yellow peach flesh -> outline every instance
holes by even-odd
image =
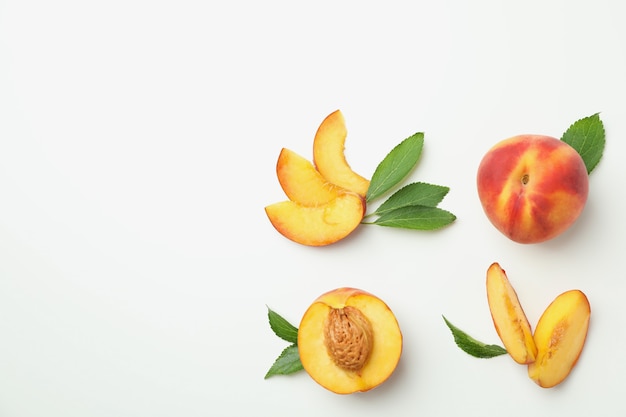
[[[286,201],[275,203],[265,207],[266,214],[276,230],[284,236],[293,241],[307,246],[322,246],[331,244],[346,237],[356,229],[363,218],[365,211],[365,202],[359,195],[352,193],[342,193],[339,197],[327,203],[318,206],[308,207],[293,201]]]
[[[328,182],[315,168],[311,162],[289,149],[283,148],[279,156],[276,167],[277,175],[280,185],[289,199],[305,206],[316,206],[325,204],[333,200],[339,196],[342,191],[342,189],[335,185]]]
[[[314,165],[321,175],[331,183],[351,191],[355,192],[365,198],[369,185],[369,180],[354,172],[348,163],[345,157],[345,142],[347,135],[344,117],[340,111],[336,110],[324,119],[317,131],[314,138],[313,149],[313,155]]]
[[[298,333],[298,345],[300,357],[304,368],[317,383],[335,393],[344,394],[367,391],[386,381],[396,368],[402,352],[402,335],[395,316],[384,302],[371,294],[357,289],[341,288],[322,295],[308,308],[301,321]],[[327,318],[333,309],[342,309],[347,307],[354,308],[361,312],[370,324],[373,337],[372,347],[367,361],[359,371],[350,371],[338,366],[329,353],[323,337]]]
[[[538,351],[536,361],[528,365],[528,374],[540,387],[549,388],[558,385],[568,376],[578,360],[583,348],[587,335],[591,310],[587,297],[580,290],[572,290],[559,295],[548,307],[541,316],[534,333],[534,338]]]
[[[487,289],[488,303],[495,328],[507,351],[514,361],[521,364],[527,364],[534,361],[537,353],[537,348],[534,341],[530,324],[520,303],[518,297],[505,272],[498,263],[492,263],[487,272]]]

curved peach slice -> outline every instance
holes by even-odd
[[[516,293],[505,272],[498,263],[493,263],[488,269],[486,282],[488,302],[493,322],[497,332],[507,351],[514,361],[521,364],[527,364],[533,362],[537,354],[537,348],[534,341],[530,324],[522,308]]]
[[[402,334],[395,316],[386,304],[379,298],[367,292],[352,288],[340,288],[322,295],[307,309],[300,323],[298,333],[298,350],[303,367],[314,380],[326,389],[339,394],[346,394],[365,391],[375,388],[387,380],[396,368],[401,356],[402,348]]]
[[[338,197],[342,189],[335,185],[328,182],[315,168],[311,162],[289,149],[283,148],[279,156],[276,167],[277,176],[282,188],[289,199],[306,206],[315,206],[325,204]]]
[[[347,162],[344,154],[347,132],[343,115],[338,109],[324,119],[315,134],[313,146],[313,158],[315,166],[322,176],[332,183],[365,197],[369,186],[369,180],[354,172]]]
[[[300,244],[312,246],[323,246],[333,243],[346,237],[359,225],[365,214],[365,204],[363,198],[354,193],[344,192],[328,203],[317,206],[305,206],[293,201],[285,201],[273,204],[265,207],[266,214],[276,230],[289,239]]]
[[[587,297],[580,290],[571,290],[560,295],[549,305],[540,318],[535,331],[534,337],[538,352],[536,360],[528,366],[528,374],[540,387],[549,388],[559,384],[567,377],[577,362],[585,342],[589,324],[591,310]]]

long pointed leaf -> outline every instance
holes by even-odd
[[[396,185],[414,168],[418,161],[422,151],[424,139],[424,133],[417,133],[404,140],[393,149],[383,160],[377,167],[370,182],[365,201],[369,202],[379,197]]]
[[[603,124],[598,113],[594,115],[581,119],[572,124],[562,136],[562,141],[569,144],[572,147],[580,154],[586,166],[588,174],[596,167],[602,157],[605,144],[605,132]]]
[[[374,213],[378,215],[403,207],[410,206],[419,206],[436,207],[443,199],[449,191],[449,187],[436,185],[420,182],[416,182],[405,186],[393,194],[382,204],[378,207]]]
[[[443,318],[446,324],[452,333],[456,344],[461,349],[472,356],[479,358],[490,358],[506,354],[508,352],[504,348],[498,345],[490,344],[486,344],[475,339],[455,326],[447,320],[445,316]]]
[[[418,206],[408,206],[399,208],[385,213],[373,222],[373,224],[384,226],[410,229],[421,230],[433,230],[441,228],[451,223],[456,220],[456,216],[449,212],[436,207]]]
[[[287,375],[295,373],[302,370],[303,368],[301,361],[300,362],[298,347],[294,344],[284,349],[264,377],[266,379],[275,375]]]
[[[277,336],[286,341],[292,343],[297,343],[298,329],[277,313],[272,310],[268,306],[268,315],[269,323],[271,328]]]

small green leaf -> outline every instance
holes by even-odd
[[[500,346],[491,344],[486,344],[476,340],[450,323],[444,316],[442,316],[446,324],[453,334],[455,342],[459,348],[472,356],[479,358],[490,358],[502,355],[507,353],[506,349]]]
[[[367,202],[374,200],[382,195],[396,185],[414,168],[418,161],[422,151],[424,139],[424,133],[417,133],[404,140],[391,151],[376,168],[371,180],[366,197]]]
[[[408,206],[419,206],[436,207],[443,199],[449,191],[449,187],[435,185],[421,182],[417,182],[405,186],[396,192],[377,208],[374,214],[380,215],[389,211]]]
[[[596,114],[579,120],[572,124],[562,136],[562,140],[574,148],[581,155],[589,174],[596,167],[602,157],[605,145],[605,132],[603,124],[597,112]]]
[[[296,344],[297,342],[298,329],[290,323],[277,313],[273,311],[268,307],[268,314],[269,322],[270,326],[276,335],[282,339],[288,342]]]
[[[287,375],[295,373],[303,369],[299,356],[298,348],[296,344],[293,344],[285,348],[265,375],[264,380],[275,375]]]
[[[392,210],[384,213],[372,223],[377,225],[391,227],[421,230],[432,230],[439,229],[452,223],[457,217],[449,212],[436,207],[418,206],[407,206]]]

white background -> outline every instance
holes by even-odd
[[[304,7],[293,2],[121,1],[0,1],[0,417],[389,415],[393,416],[586,415],[624,416],[625,361],[623,253],[626,205],[623,192],[626,121],[626,27],[620,1],[526,1],[312,2]],[[415,131],[426,132],[422,160],[406,182],[419,180],[452,187],[441,206],[459,216],[453,225],[434,234],[364,225],[348,239],[325,248],[300,247],[276,233],[262,207],[285,198],[275,176],[275,163],[282,146],[311,158],[313,135],[324,116],[341,108],[349,130],[345,153],[353,169],[368,177],[390,149]],[[499,140],[524,132],[560,136],[573,121],[600,111],[608,134],[605,156],[591,177],[589,202],[578,223],[557,239],[538,245],[517,245],[496,232],[483,214],[475,190],[475,171],[484,152]],[[341,396],[326,391],[304,373],[264,380],[265,373],[286,343],[273,335],[267,321],[267,305],[297,325],[303,312],[319,294],[340,286],[356,286],[378,295],[395,311],[404,335],[404,352],[398,369],[385,384],[369,393]],[[540,389],[510,357],[478,360],[457,349],[441,314],[480,340],[499,344],[489,313],[484,288],[485,270],[497,260],[508,272],[533,326],[553,297],[574,287],[585,291],[592,305],[592,321],[583,355],[569,378],[555,389]]]

